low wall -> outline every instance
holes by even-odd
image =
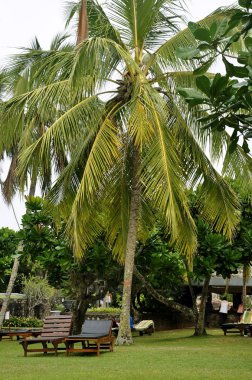
[[[190,327],[194,324],[191,320],[186,319],[182,314],[178,313],[174,313],[170,312],[171,313],[143,313],[141,316],[141,320],[149,319],[154,321],[155,325],[155,330],[158,331]],[[120,313],[92,312],[86,312],[86,318],[93,319],[113,319],[120,320]]]
[[[142,314],[141,317],[142,320],[153,320],[155,324],[155,330],[160,331],[193,327],[194,325],[193,319],[185,317],[182,313],[178,313],[170,311],[159,313],[149,313],[147,312]],[[102,313],[94,312],[86,312],[86,318],[93,319],[111,319],[120,320],[120,313],[112,313],[100,312]],[[218,311],[213,311],[208,317],[208,327],[213,328],[220,328],[220,316]],[[229,312],[227,318],[227,322],[238,322],[238,317],[235,312]]]

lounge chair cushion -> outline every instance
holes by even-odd
[[[97,354],[95,355],[100,355],[100,349],[108,349],[113,352],[114,336],[112,336],[112,320],[85,320],[80,334],[76,335],[68,336],[65,340],[66,345],[67,349],[67,355],[72,352],[84,352],[88,353],[93,352]],[[74,343],[82,342],[82,348],[74,348]]]
[[[140,322],[136,325],[135,326],[135,330],[138,331],[144,331],[149,328],[152,327],[154,328],[154,321],[152,320],[144,320]]]

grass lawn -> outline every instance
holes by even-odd
[[[193,329],[185,329],[160,332],[155,332],[152,336],[134,337],[134,345],[130,346],[116,347],[113,353],[105,352],[98,357],[92,354],[71,354],[68,358],[62,352],[56,357],[51,353],[46,355],[38,353],[28,353],[27,357],[23,357],[23,348],[17,342],[5,339],[0,342],[0,380],[60,380],[71,379],[118,380],[151,380],[202,379],[220,380],[244,378],[248,379],[252,378],[252,337],[243,337],[237,334],[224,336],[222,330],[209,330],[209,335],[205,337],[192,337]]]

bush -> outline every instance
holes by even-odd
[[[3,326],[6,327],[35,327],[42,327],[43,325],[43,321],[37,318],[33,317],[17,317],[13,316],[9,319],[4,321]]]
[[[88,307],[87,312],[106,313],[120,313],[121,311],[121,309],[120,308],[110,307],[105,308],[103,307],[91,307],[93,308],[89,308]]]

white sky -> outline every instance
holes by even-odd
[[[35,35],[44,49],[48,48],[53,37],[59,32],[64,31],[64,0],[0,0],[0,68],[3,64],[6,56],[17,52],[17,48],[29,46]],[[188,14],[188,20],[195,21],[199,20],[220,6],[233,4],[235,0],[186,0],[185,2],[191,14],[191,18]],[[0,227],[8,227],[17,230],[18,226],[16,222],[11,208],[7,207],[0,194]],[[13,202],[19,222],[25,211],[24,203],[20,197],[16,197]],[[3,172],[5,168],[2,164],[1,168]],[[4,171],[0,178],[4,179]]]

